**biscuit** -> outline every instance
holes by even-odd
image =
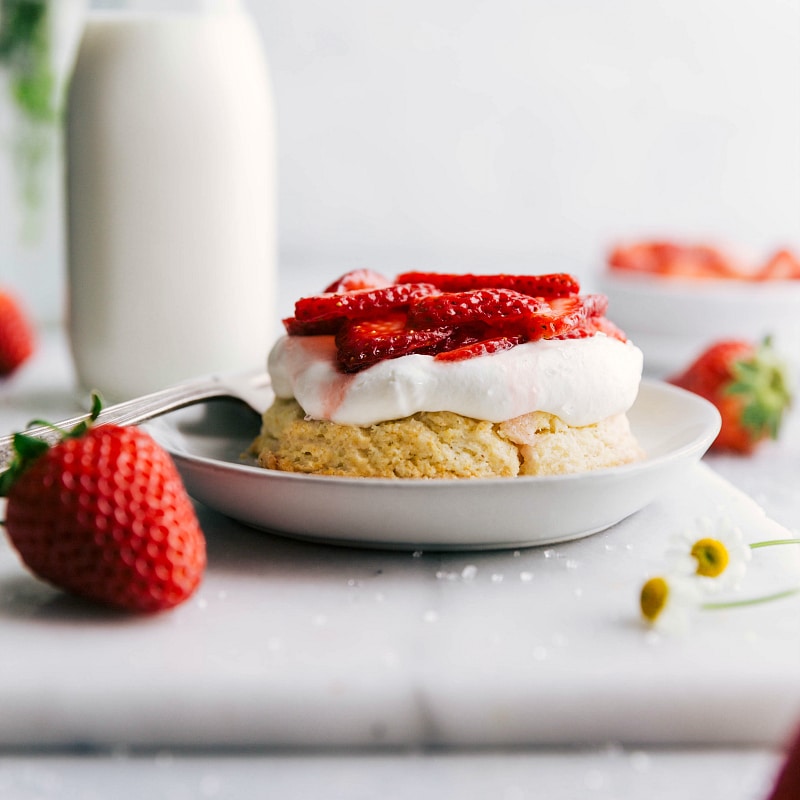
[[[543,412],[534,412],[500,423],[472,419],[452,412],[421,412],[402,419],[386,421],[367,426],[343,425],[323,420],[307,419],[301,406],[293,399],[277,399],[263,415],[262,430],[251,448],[261,466],[282,471],[355,477],[412,478],[476,478],[568,474],[624,464],[641,458],[644,454],[632,435],[626,415],[621,414],[585,427],[570,427],[557,417]]]

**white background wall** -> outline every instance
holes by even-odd
[[[656,235],[708,239],[761,254],[782,243],[800,248],[800,0],[343,0],[247,0],[262,32],[272,71],[278,121],[280,258],[287,269],[328,262],[333,270],[364,264],[391,272],[399,268],[571,269],[586,277],[598,269],[609,243],[625,236]],[[15,244],[6,173],[0,169],[0,271],[24,285],[43,314],[57,314],[62,296],[58,185],[54,178],[43,239],[32,249]]]
[[[641,233],[708,236],[758,247],[786,239],[800,244],[800,4],[794,0],[409,0],[390,2],[367,0],[255,2],[250,4],[262,27],[274,72],[281,142],[281,226],[284,252],[290,259],[352,259],[406,265],[420,261],[456,265],[541,265],[551,258],[583,269],[598,262],[610,238]]]

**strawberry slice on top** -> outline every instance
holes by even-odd
[[[452,327],[444,327],[416,329],[408,327],[407,315],[401,311],[372,319],[348,320],[344,322],[336,336],[337,354],[338,363],[345,372],[354,372],[365,368],[381,361],[415,353],[431,354],[446,344],[453,333]]]
[[[458,292],[479,289],[505,289],[536,297],[550,298],[578,294],[580,290],[579,282],[572,276],[566,273],[558,273],[535,275],[515,275],[505,274],[487,275],[434,273],[428,272],[404,272],[395,279],[397,283],[428,283],[445,292]]]
[[[452,292],[422,298],[412,305],[409,312],[409,323],[414,326],[459,325],[481,323],[498,332],[523,334],[529,339],[552,338],[560,335],[592,318],[603,315],[608,302],[603,295],[573,296],[553,298],[549,301],[528,296],[512,290],[500,289],[480,289],[463,292]]]
[[[438,292],[433,286],[426,284],[399,284],[375,289],[371,288],[354,290],[342,293],[325,293],[300,299],[296,302],[294,318],[301,323],[317,322],[334,319],[355,319],[364,318],[407,306],[417,299]]]
[[[319,321],[305,322],[301,322],[295,317],[289,317],[282,320],[285,329],[288,335],[293,336],[308,336],[335,335],[341,326],[342,319],[327,319]]]
[[[592,294],[583,296],[562,298],[556,298],[551,301],[549,314],[542,314],[537,321],[540,326],[541,338],[552,338],[563,337],[571,331],[588,325],[594,328],[595,321],[603,317],[607,308],[608,302],[606,295]]]
[[[395,284],[382,285],[387,279],[369,270],[357,270],[337,278],[322,294],[302,298],[296,302],[293,316],[283,320],[287,333],[293,336],[335,335],[338,365],[344,372],[357,372],[380,361],[414,353],[436,356],[439,361],[455,361],[497,353],[528,341],[543,339],[584,338],[600,333],[625,341],[625,335],[604,317],[608,301],[604,295],[579,295],[579,283],[571,276],[560,273],[527,276],[513,275],[457,275],[422,272],[407,272],[399,275]]]
[[[434,356],[437,361],[448,362],[459,361],[496,353],[509,349],[525,341],[521,335],[512,336],[503,335],[484,339],[462,345],[453,349],[440,352]]]
[[[382,288],[391,285],[391,281],[381,274],[369,269],[357,269],[344,274],[337,279],[324,289],[323,293],[342,293],[357,290]]]
[[[478,322],[501,328],[507,328],[522,325],[534,315],[548,310],[549,306],[545,300],[528,296],[514,290],[504,289],[478,289],[466,291],[449,291],[445,293],[421,298],[410,307],[409,320],[413,326],[460,325]]]

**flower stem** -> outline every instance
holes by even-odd
[[[760,597],[745,599],[736,601],[712,602],[702,604],[702,608],[706,610],[718,610],[737,607],[749,606],[786,598],[800,593],[800,585],[783,591]]]
[[[750,549],[755,549],[768,546],[779,545],[800,544],[800,538],[788,538],[784,539],[768,540],[749,544]]]

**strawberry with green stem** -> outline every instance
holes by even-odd
[[[711,448],[745,454],[751,454],[761,442],[767,439],[777,439],[786,412],[792,400],[786,369],[768,338],[759,345],[743,340],[726,340],[715,343],[703,352],[686,370],[670,379],[671,383],[698,394],[713,403],[719,409],[722,419],[722,428]]]
[[[155,612],[176,606],[194,593],[202,579],[206,563],[205,540],[192,505],[173,460],[146,432],[133,426],[93,425],[100,410],[100,400],[95,397],[91,415],[53,446],[23,433],[15,435],[16,458],[0,479],[0,494],[7,497],[5,528],[10,542],[32,574],[69,593],[131,612]]]

